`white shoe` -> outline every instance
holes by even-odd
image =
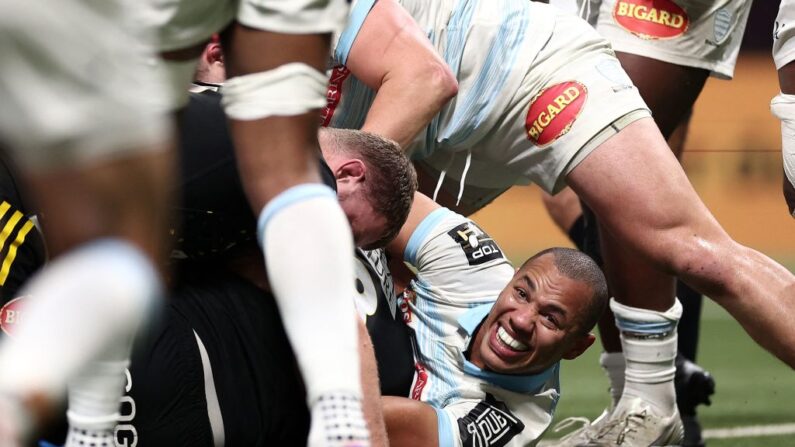
[[[567,434],[556,441],[548,442],[543,443],[545,446],[564,447],[573,447],[588,443],[600,431],[602,427],[609,419],[611,413],[609,409],[604,409],[602,413],[595,419],[591,421],[584,417],[570,417],[563,420],[557,424],[553,429],[553,433],[561,432],[578,423],[584,424],[580,428]]]
[[[681,444],[684,436],[684,431],[678,410],[674,409],[674,413],[669,416],[661,416],[655,412],[653,407],[639,398],[628,398],[621,400],[610,416],[601,426],[597,433],[588,433],[589,439],[581,444],[572,444],[582,447],[618,446],[631,447],[672,446]]]
[[[308,443],[308,447],[370,447],[370,441],[369,432],[364,418],[360,399],[347,393],[327,393],[319,397],[311,407],[311,423]]]

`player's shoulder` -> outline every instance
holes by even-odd
[[[480,265],[496,260],[506,260],[504,253],[491,236],[473,221],[446,208],[438,208],[424,218],[410,238],[406,248],[406,257],[409,262],[416,265],[422,255],[429,252],[445,252],[447,257],[460,258],[470,266]]]

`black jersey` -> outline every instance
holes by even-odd
[[[357,298],[357,306],[360,310],[364,309],[366,314],[366,326],[374,348],[380,382],[381,394],[408,397],[414,375],[414,363],[410,338],[408,328],[404,323],[397,305],[397,299],[392,278],[388,268],[387,258],[383,250],[368,251],[356,249],[357,269],[356,289],[359,294]]]
[[[218,93],[211,91],[191,95],[189,104],[180,116],[181,140],[180,150],[181,178],[179,185],[181,227],[173,231],[175,247],[172,258],[188,260],[187,265],[213,263],[230,258],[256,244],[256,220],[245,197],[236,165],[232,143]],[[383,394],[407,396],[413,376],[413,359],[408,333],[395,304],[394,289],[382,250],[367,252],[357,249],[357,288],[360,294],[359,299],[365,298],[371,300],[366,317],[366,325],[374,344]],[[319,157],[323,182],[336,190],[333,174],[323,159]]]
[[[0,308],[17,297],[19,288],[28,277],[45,263],[46,253],[43,241],[35,223],[34,211],[24,196],[21,194],[13,168],[6,159],[0,157]],[[0,326],[7,322],[8,315],[4,311],[0,311]]]
[[[256,219],[243,191],[225,115],[220,102],[221,96],[216,92],[208,90],[200,93],[191,93],[188,106],[181,112],[179,119],[180,129],[180,176],[177,183],[179,204],[177,210],[178,223],[172,228],[173,260],[210,261],[215,262],[220,258],[231,258],[242,249],[256,243]],[[319,154],[320,173],[325,184],[336,189],[336,184],[332,173]]]

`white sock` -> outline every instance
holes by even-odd
[[[355,306],[353,243],[350,227],[332,189],[321,184],[302,184],[289,189],[272,200],[263,210],[259,217],[258,232],[265,257],[270,285],[277,301],[285,329],[291,343],[304,379],[310,406],[322,395],[340,392],[360,399],[362,395]]]
[[[672,414],[676,409],[676,400],[674,384],[675,369],[675,361],[677,350],[677,336],[676,327],[682,313],[681,303],[677,299],[672,307],[664,312],[660,312],[626,306],[611,299],[610,306],[615,315],[617,326],[621,332],[621,342],[626,363],[625,384],[622,399],[628,397],[637,397],[652,405],[665,416]]]
[[[606,352],[602,352],[599,359],[600,365],[608,377],[610,385],[611,403],[611,409],[615,407],[622,395],[625,383],[625,371],[626,363],[624,357],[623,352],[616,352],[610,353]]]
[[[124,369],[134,333],[161,291],[156,271],[145,256],[126,242],[109,239],[91,243],[53,261],[31,280],[22,293],[29,296],[22,310],[24,318],[14,333],[14,339],[7,338],[0,348],[0,394],[22,398],[36,394],[52,401],[61,400],[67,387],[77,385],[78,407],[70,409],[70,419],[81,416],[106,420],[106,424],[115,424],[124,380]],[[90,385],[80,383],[98,378],[102,380]],[[113,367],[102,367],[109,361]],[[121,377],[109,377],[117,373]]]
[[[70,429],[64,447],[81,447],[95,445],[99,447],[114,447],[114,429],[120,417],[119,409],[126,379],[125,370],[129,363],[130,339],[121,341],[100,355],[101,360],[92,361],[68,382],[68,408],[67,415]]]

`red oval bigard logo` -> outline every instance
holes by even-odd
[[[528,139],[532,141],[539,146],[544,146],[550,144],[569,131],[580,112],[587,98],[587,88],[582,84],[575,81],[569,81],[554,85],[543,90],[532,100],[527,114],[525,126]]]
[[[23,304],[22,299],[27,296],[21,296],[10,301],[0,309],[0,329],[8,335],[13,337],[15,329],[22,319],[23,313]]]
[[[627,31],[643,39],[665,39],[680,36],[688,29],[689,19],[684,9],[679,6],[671,0],[617,0],[614,7],[613,16],[616,22]]]

